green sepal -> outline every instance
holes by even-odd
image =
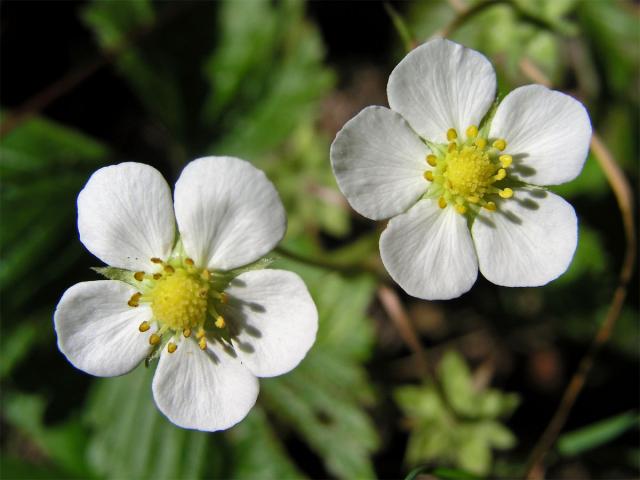
[[[447,153],[448,144],[441,144],[434,142],[431,141],[427,139],[423,139],[423,140],[432,152],[434,154],[437,156],[441,157],[445,157]]]
[[[134,272],[124,269],[113,267],[91,267],[92,270],[103,276],[108,279],[122,281],[136,287],[140,285],[141,282],[138,282],[134,277]]]
[[[497,96],[491,107],[487,113],[480,122],[479,129],[478,137],[480,137],[488,139],[491,125],[493,119],[496,113],[499,104],[499,100]]]
[[[157,344],[152,346],[152,349],[148,356],[145,359],[144,363],[146,368],[150,368],[150,363],[158,357],[160,353],[161,349],[165,344],[167,342],[160,342]]]

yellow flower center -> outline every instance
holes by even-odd
[[[499,188],[507,176],[507,169],[512,163],[512,156],[499,153],[506,148],[506,141],[498,138],[489,145],[487,139],[479,136],[478,127],[471,125],[466,131],[466,141],[459,140],[456,129],[448,129],[447,134],[448,144],[438,146],[434,153],[427,156],[427,163],[433,168],[424,172],[425,180],[432,182],[427,195],[438,199],[439,207],[444,208],[451,204],[461,215],[472,209],[483,207],[488,210],[496,210],[496,203],[490,199],[493,194],[503,198],[509,198],[514,194],[510,187]]]
[[[172,330],[179,331],[189,328],[193,329],[203,326],[206,316],[209,284],[196,273],[189,273],[185,268],[177,268],[171,273],[166,274],[157,281],[148,294],[154,316],[158,321]]]
[[[153,323],[157,325],[157,330],[149,336],[149,343],[153,346],[160,345],[166,333],[174,339],[181,335],[188,339],[195,331],[195,337],[201,349],[207,349],[207,337],[222,338],[228,335],[226,320],[218,312],[218,308],[228,302],[226,293],[217,291],[214,287],[212,275],[208,270],[195,268],[193,260],[187,258],[183,261],[172,260],[168,263],[153,257],[152,262],[162,266],[162,271],[153,273],[135,272],[133,276],[139,284],[142,292],[134,293],[127,304],[134,308],[143,303],[150,305],[153,315],[152,321],[141,322],[139,332],[147,332]],[[174,353],[178,347],[174,341],[168,341],[167,346],[168,353]]]

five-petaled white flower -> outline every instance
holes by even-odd
[[[103,168],[94,173],[78,197],[78,227],[82,243],[98,258],[115,268],[122,280],[89,281],[74,285],[65,292],[53,316],[60,349],[74,366],[96,376],[116,376],[128,372],[150,355],[160,356],[152,387],[156,405],[176,426],[209,431],[229,428],[244,418],[255,402],[260,388],[256,377],[272,377],[292,370],[304,357],[316,338],[317,310],[305,285],[295,273],[279,270],[247,270],[235,276],[233,270],[248,265],[268,253],[282,239],[286,226],[285,212],[275,189],[264,173],[243,160],[229,157],[206,157],[188,163],[177,182],[173,204],[169,187],[157,169],[140,163],[124,163]]]
[[[331,163],[340,188],[355,211],[376,221],[392,217],[380,239],[381,259],[393,278],[408,294],[425,299],[449,299],[468,291],[476,280],[478,270],[493,283],[505,286],[540,286],[556,278],[568,268],[577,244],[577,220],[573,208],[558,196],[538,186],[559,184],[572,180],[580,173],[588,152],[591,133],[590,119],[582,104],[565,94],[537,85],[522,86],[508,94],[494,112],[491,108],[496,94],[496,76],[490,62],[479,53],[442,38],[427,42],[409,53],[391,73],[387,88],[390,109],[375,106],[367,107],[345,125],[331,145]]]

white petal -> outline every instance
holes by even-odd
[[[478,268],[476,256],[465,217],[459,214],[451,206],[441,210],[435,201],[429,200],[421,200],[406,213],[391,219],[380,239],[380,251],[382,260],[391,277],[409,294],[416,297],[431,300],[456,298],[469,290],[476,280]]]
[[[148,338],[153,329],[141,334],[138,329],[141,322],[150,320],[152,316],[150,307],[143,305],[133,308],[126,303],[137,290],[120,281],[103,280],[79,283],[71,287],[63,294],[54,314],[54,323],[60,350],[75,367],[93,375],[107,377],[121,375],[132,370],[150,353]]]
[[[499,285],[515,287],[536,286],[544,285],[565,272],[571,262],[577,243],[577,220],[573,207],[557,195],[541,190],[521,190],[516,190],[513,199],[502,202],[498,211],[482,213],[474,222],[472,233],[478,255],[481,273],[490,281]]]
[[[375,220],[388,218],[406,210],[426,191],[428,185],[423,176],[425,170],[431,169],[426,162],[426,156],[430,151],[400,115],[383,107],[367,107],[343,126],[332,144],[330,154],[333,170],[340,188],[353,208],[362,215]]]
[[[432,141],[445,142],[447,129],[455,128],[459,135],[471,125],[478,125],[494,100],[496,89],[496,78],[492,65],[482,54],[445,39],[434,39],[418,47],[408,54],[396,67],[390,75],[387,90],[390,107],[401,114],[422,137]]]
[[[210,431],[224,430],[236,424],[246,416],[255,403],[259,389],[258,381],[241,362],[217,344],[209,343],[207,350],[201,351],[193,339],[189,338],[180,342],[176,351],[170,354],[163,350],[153,381],[153,394],[157,406],[171,422],[183,428]]]
[[[170,189],[161,174],[155,168],[139,163],[123,163],[118,165],[101,168],[93,174],[78,196],[78,227],[81,241],[90,252],[109,265],[130,270],[139,270],[148,271],[154,268],[149,258],[155,257],[163,259],[167,258],[173,246],[175,234],[175,224]]]
[[[178,225],[186,252],[192,257],[198,266],[213,269],[228,270],[251,263],[272,250],[283,237],[286,229],[286,215],[277,192],[263,172],[244,160],[231,157],[206,157],[192,161],[185,168],[175,186],[175,208]]]
[[[235,278],[226,291],[230,298],[228,306],[225,313],[239,331],[234,340],[236,352],[247,368],[258,377],[270,377],[283,374],[295,368],[305,356],[315,341],[318,323],[318,314],[314,303],[302,279],[294,273],[281,270],[258,270],[244,273]]]
[[[524,181],[537,185],[553,185],[567,182],[575,178],[581,171],[588,153],[592,130],[588,113],[581,103],[569,96],[557,91],[552,91],[541,85],[531,85],[518,88],[508,94],[499,106],[492,122],[490,133],[490,138],[503,138],[508,142],[505,152],[514,156],[512,171]]]

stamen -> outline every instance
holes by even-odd
[[[451,153],[457,150],[457,144],[455,142],[451,142],[448,146],[448,152]]]
[[[161,278],[162,276],[162,274],[160,273],[156,273],[153,275],[153,279],[157,280]]]
[[[207,346],[207,342],[205,337],[200,338],[200,339],[198,343],[200,349],[202,350],[206,350]]]
[[[475,142],[474,142],[478,149],[482,150],[486,147],[487,143],[487,140],[483,138],[476,138]]]
[[[499,196],[505,199],[511,198],[513,195],[513,190],[510,188],[504,188],[498,192]]]
[[[209,292],[205,289],[201,289],[198,293],[198,295],[202,298],[206,298],[208,293]]]
[[[479,197],[475,196],[469,196],[468,198],[467,196],[467,201],[468,201],[475,204],[479,203],[480,199]]]
[[[149,330],[150,329],[150,325],[148,321],[143,321],[139,326],[139,331],[141,332],[145,332]]]
[[[473,139],[474,138],[478,135],[478,127],[474,125],[472,125],[468,127],[466,131],[467,138]]]
[[[205,330],[204,330],[201,326],[196,334],[196,338],[199,339],[203,339],[206,334]]]
[[[458,138],[457,132],[454,128],[450,128],[447,132],[446,137],[447,135],[447,140],[451,142],[457,139],[457,136]]]
[[[215,325],[216,327],[221,329],[225,327],[226,325],[226,323],[223,317],[222,316],[218,316],[215,322]]]
[[[437,158],[435,155],[431,154],[428,154],[426,158],[427,163],[431,166],[434,167],[437,165]]]
[[[492,146],[497,149],[501,151],[503,151],[506,147],[506,141],[503,139],[498,139],[493,142]]]
[[[162,262],[162,260],[160,258],[154,257],[150,259],[151,262],[157,264],[161,264]]]
[[[203,270],[200,275],[203,280],[209,280],[210,276],[210,272],[207,270]]]
[[[495,203],[491,201],[488,201],[484,206],[484,208],[490,211],[496,211],[497,208]]]
[[[154,346],[160,343],[161,339],[161,337],[157,334],[154,333],[149,337],[149,341],[150,345]]]
[[[444,197],[440,197],[438,203],[439,207],[442,209],[444,209],[447,205],[446,199]]]
[[[504,154],[499,156],[499,160],[502,166],[505,168],[509,167],[512,163],[513,159],[511,155]]]
[[[228,296],[226,293],[222,292],[221,294],[220,292],[220,302],[223,304],[227,304],[228,302]]]
[[[506,170],[502,168],[500,169],[499,169],[494,178],[497,181],[504,179],[506,176]]]
[[[193,331],[189,328],[185,328],[183,331],[183,336],[187,338],[191,336],[192,332]]]
[[[171,342],[169,342],[167,348],[168,353],[173,353],[177,350],[177,346],[175,343]]]
[[[190,258],[186,258],[184,261],[185,264],[191,266],[193,266],[194,265],[194,261]]]
[[[174,267],[173,267],[170,265],[166,265],[165,264],[164,269],[167,273],[174,273],[175,271]]]
[[[128,302],[128,305],[131,307],[138,307],[139,305],[139,301],[142,295],[140,292],[136,292],[138,293],[133,294]]]
[[[140,281],[142,281],[144,278],[145,273],[141,271],[137,271],[139,272],[135,272],[134,275],[135,280]]]
[[[424,172],[424,178],[428,181],[432,182],[434,179],[433,172],[429,170]]]
[[[461,214],[462,214],[466,213],[467,209],[464,205],[460,204],[457,204],[455,207],[456,211]]]

